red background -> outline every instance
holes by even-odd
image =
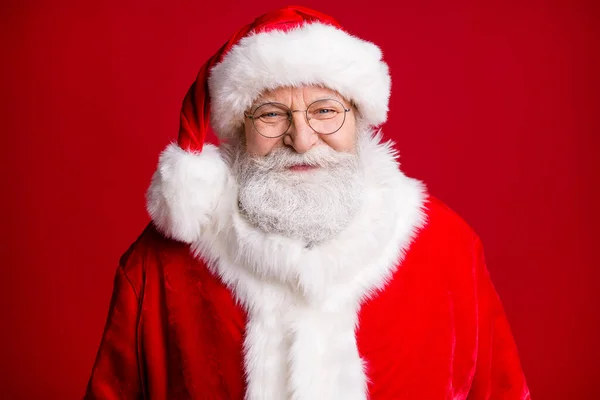
[[[504,303],[520,351],[522,362],[534,399],[598,399],[600,346],[598,342],[600,266],[593,252],[599,220],[598,170],[599,132],[599,16],[597,2],[463,2],[433,1],[365,2],[336,0],[327,2],[307,1],[302,4],[335,16],[351,32],[380,45],[391,68],[393,83],[390,118],[383,131],[397,142],[406,174],[425,180],[431,192],[460,213],[483,238],[490,272]],[[160,152],[177,134],[180,104],[199,67],[238,28],[261,13],[285,4],[278,1],[213,2],[183,1],[56,2],[35,0],[1,4],[2,75],[1,218],[2,223],[1,397],[11,399],[74,399],[82,396],[104,325],[117,259],[149,221],[144,209],[144,194]]]

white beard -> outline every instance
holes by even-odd
[[[278,147],[265,157],[256,157],[248,155],[243,144],[239,143],[231,147],[231,167],[238,184],[238,204],[240,212],[252,224],[263,231],[301,240],[310,247],[333,238],[348,226],[358,211],[363,201],[362,196],[365,184],[363,169],[359,154],[338,152],[326,145],[318,146],[306,153],[299,154],[286,147]],[[288,169],[291,165],[305,164],[319,167],[308,171],[295,172]]]

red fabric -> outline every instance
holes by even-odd
[[[480,240],[465,223],[438,200],[430,199],[428,206],[428,224],[418,235],[388,286],[361,308],[357,336],[358,349],[366,362],[370,400],[399,399],[529,399],[529,392],[521,368],[514,341],[500,302],[488,275]],[[189,246],[166,239],[151,224],[124,256],[116,273],[114,291],[106,327],[84,399],[243,399],[244,387],[242,343],[246,316],[227,288],[209,272],[203,262],[190,255]]]
[[[253,22],[243,27],[233,34],[229,40],[201,67],[196,79],[187,92],[182,105],[180,116],[180,126],[178,138],[178,143],[181,148],[190,151],[201,151],[206,138],[210,122],[210,99],[207,78],[213,66],[220,62],[231,48],[251,32],[269,31],[275,29],[286,29],[303,23],[318,22],[335,26],[340,28],[339,24],[331,17],[305,7],[291,6],[270,12],[259,17]]]

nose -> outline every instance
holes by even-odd
[[[309,125],[304,111],[292,111],[292,123],[288,131],[283,140],[285,145],[293,147],[296,152],[301,154],[308,151],[318,143],[319,139],[318,135]]]

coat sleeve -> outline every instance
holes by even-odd
[[[476,369],[468,400],[530,400],[530,393],[521,367],[515,342],[501,302],[491,280],[486,266],[482,244],[477,236],[474,245],[476,262],[475,269],[477,288],[478,314],[478,337]]]
[[[112,295],[107,319],[99,348],[92,370],[91,375],[84,398],[84,400],[100,399],[105,400],[119,400],[139,399],[143,398],[138,359],[137,342],[137,323],[140,311],[138,295],[135,288],[127,275],[122,261],[115,275]]]

